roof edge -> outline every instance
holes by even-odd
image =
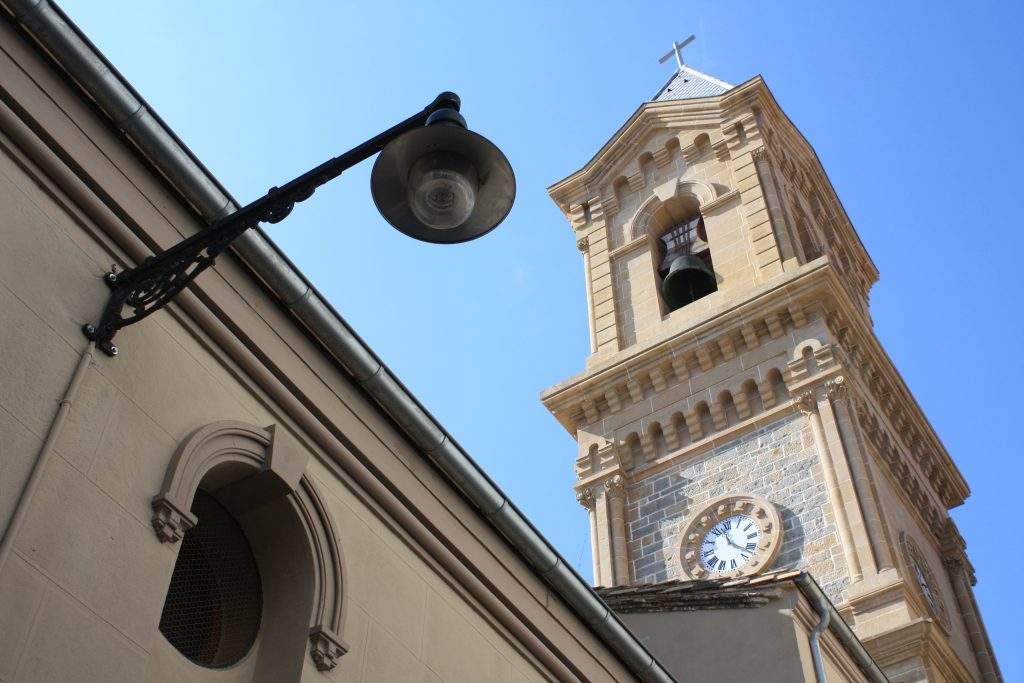
[[[622,661],[626,668],[643,681],[674,682],[673,678],[520,511],[480,467],[401,382],[261,229],[244,234],[231,248],[321,345],[324,352],[383,409],[396,425],[500,535]],[[15,20],[77,84],[137,147],[183,198],[209,222],[240,208],[216,179],[67,16],[51,0],[0,0]]]

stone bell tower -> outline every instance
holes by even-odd
[[[892,680],[1002,680],[971,590],[975,574],[948,510],[965,502],[969,488],[872,331],[867,295],[878,275],[814,151],[785,115],[760,76],[734,86],[684,65],[680,58],[677,71],[651,101],[643,103],[588,163],[548,190],[572,226],[584,263],[591,347],[584,371],[544,392],[542,402],[578,442],[576,496],[589,513],[595,583],[604,586],[743,577],[783,569],[808,570]]]

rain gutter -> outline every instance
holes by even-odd
[[[253,229],[238,239],[232,248],[350,376],[395,421],[412,441],[488,520],[548,584],[641,681],[669,683],[675,680],[486,474],[404,386],[262,231]],[[0,0],[34,39],[50,54],[191,205],[209,222],[231,213],[240,207],[61,10],[48,0]]]
[[[889,680],[874,661],[861,642],[846,623],[817,583],[808,573],[804,572],[793,579],[795,584],[819,616],[819,622],[812,631],[810,638],[810,646],[817,683],[826,683],[826,678],[819,637],[829,628],[835,636],[855,660],[869,681],[873,683],[888,683]]]

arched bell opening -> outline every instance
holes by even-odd
[[[695,198],[688,196],[676,196],[661,204],[652,214],[653,235],[658,235],[654,245],[654,253],[659,283],[659,293],[666,312],[674,311],[717,291],[717,282],[703,218]]]

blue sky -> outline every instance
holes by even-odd
[[[675,39],[698,34],[685,55],[695,67],[734,84],[761,73],[784,109],[816,149],[882,277],[870,297],[877,333],[973,489],[971,499],[954,513],[978,573],[977,595],[1007,681],[1024,678],[1024,656],[1016,646],[1019,566],[1024,557],[1017,505],[1024,478],[1016,413],[1024,381],[1021,264],[1021,155],[1022,61],[1014,32],[1024,18],[1018,3],[574,2],[438,3],[92,2],[65,0],[61,5],[232,193],[244,203],[423,107],[442,89],[458,91],[469,124],[504,149],[518,175],[518,202],[504,225],[478,242],[446,247],[415,242],[394,231],[377,215],[369,194],[369,162],[336,180],[269,232],[305,273],[570,560],[589,573],[587,519],[571,494],[574,442],[538,402],[539,391],[581,370],[588,346],[581,260],[566,222],[546,195],[545,188],[581,166],[638,106],[659,89],[672,70],[656,62]]]

